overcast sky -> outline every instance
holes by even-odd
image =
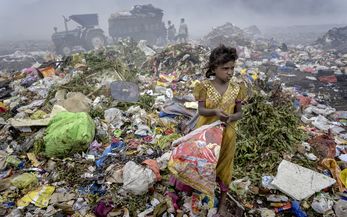
[[[87,13],[98,13],[100,25],[108,35],[107,24],[107,20],[112,13],[122,10],[130,9],[132,5],[151,3],[155,6],[163,9],[165,14],[164,19],[165,23],[169,18],[177,26],[181,17],[185,17],[188,25],[193,36],[200,36],[210,31],[212,27],[221,25],[226,22],[230,22],[241,27],[245,27],[254,24],[260,26],[279,26],[296,25],[319,24],[347,24],[347,0],[151,0],[45,0],[0,0],[0,27],[1,29],[0,40],[45,39],[50,39],[50,36],[53,32],[53,27],[57,26],[59,30],[63,30],[63,22],[62,15],[68,16],[72,14]]]

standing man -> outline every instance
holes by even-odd
[[[179,27],[179,31],[177,37],[178,42],[184,42],[184,43],[188,41],[188,28],[186,23],[185,22],[184,18],[181,18],[181,22]]]
[[[174,42],[176,33],[176,30],[174,24],[173,25],[169,19],[168,23],[168,27],[167,31],[168,39],[169,42]]]

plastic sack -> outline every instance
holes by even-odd
[[[333,177],[336,181],[336,188],[340,191],[338,192],[343,192],[345,190],[343,182],[342,182],[340,174],[341,172],[340,168],[337,163],[334,159],[326,158],[324,159],[323,159],[321,163],[324,167],[330,171]]]
[[[214,191],[216,184],[216,170],[223,134],[223,128],[220,121],[211,124],[203,126],[195,130],[183,137],[173,142],[173,145],[179,144],[173,151],[169,161],[168,167],[171,173],[180,181],[190,186],[195,189],[212,197],[214,196]]]
[[[31,203],[40,208],[42,208],[47,207],[50,199],[52,195],[55,190],[55,187],[53,186],[43,186],[35,190],[30,192],[23,197],[17,201],[17,206],[20,207],[25,207],[29,205]]]
[[[148,188],[155,182],[156,178],[154,172],[150,169],[141,165],[137,165],[134,161],[130,161],[128,162],[127,162],[123,169],[123,189],[132,193],[136,195],[140,195],[148,191]]]
[[[11,180],[11,184],[16,187],[20,189],[22,189],[26,188],[30,186],[34,186],[34,185],[38,184],[38,180],[35,174],[29,173],[25,173],[16,177]]]
[[[86,150],[91,142],[93,141],[95,133],[95,125],[93,121],[90,116],[86,113],[81,113],[61,112],[56,115],[51,121],[46,131],[46,134],[44,138],[45,146],[45,154],[49,157],[65,157],[71,154]]]

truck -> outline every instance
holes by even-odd
[[[70,55],[74,47],[78,46],[82,47],[87,50],[98,48],[104,46],[106,43],[106,37],[103,30],[96,27],[99,23],[98,22],[98,14],[79,14],[77,15],[72,15],[67,18],[64,16],[65,31],[58,32],[56,27],[53,28],[55,32],[52,36],[52,40],[55,46],[56,52],[63,55]],[[72,20],[79,24],[76,29],[68,30],[68,22]]]
[[[162,21],[163,15],[163,10],[157,8],[150,4],[145,5],[135,5],[131,10],[119,12],[112,14],[108,20],[109,34],[114,41],[124,38],[130,37],[136,41],[145,40],[151,45],[157,44],[158,45],[166,43],[166,30],[164,22]]]

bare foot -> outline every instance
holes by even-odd
[[[227,209],[226,202],[227,204],[226,196],[227,196],[226,192],[221,192],[221,196],[219,204],[218,211],[216,215],[216,217],[226,217],[230,216],[230,212],[229,214]]]
[[[230,213],[228,213],[226,205],[224,204],[225,205],[221,205],[218,210],[217,214],[220,216],[224,217],[228,217],[231,216]]]

